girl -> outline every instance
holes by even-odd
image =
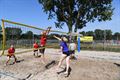
[[[15,53],[15,49],[13,45],[11,45],[11,46],[8,50],[8,55],[7,53],[8,59],[7,63],[6,61],[6,66],[10,60],[11,57],[15,58],[14,59],[14,60],[13,64],[17,62],[17,59],[14,53]]]
[[[34,56],[37,56],[38,58],[38,52],[39,44],[38,46],[37,42],[34,42],[33,46],[34,48]]]
[[[61,64],[62,64],[64,59],[66,59],[66,70],[64,74],[68,75],[68,71],[70,66],[70,57],[71,53],[70,55],[69,50],[66,42],[69,41],[64,37],[62,37],[60,38],[56,36],[53,36],[60,41],[62,42],[60,42],[60,46],[62,53],[61,58],[58,64],[57,68],[60,68]]]
[[[44,58],[45,47],[47,40],[47,36],[49,33],[51,29],[51,27],[48,27],[47,30],[43,31],[41,34],[40,43],[40,47],[39,51],[41,54],[43,63],[45,63],[45,56]]]

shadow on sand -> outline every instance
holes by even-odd
[[[66,74],[65,77],[69,77],[70,74],[72,70],[70,66],[69,68],[67,76]],[[61,71],[56,73],[59,74],[64,73],[66,70],[66,66],[65,69],[64,69]]]
[[[54,60],[52,61],[46,65],[45,66],[46,69],[48,69],[54,66],[57,62]]]
[[[120,64],[116,63],[114,63],[116,66],[120,67]]]
[[[21,62],[25,60],[23,59],[19,60],[17,60],[16,63],[20,63]],[[11,63],[8,65],[12,65],[15,64],[15,63]]]
[[[46,65],[45,64],[45,69],[49,69],[58,63],[57,62],[57,61],[54,60],[52,61]],[[66,74],[65,77],[69,77],[69,75],[70,75],[72,70],[70,66],[69,69],[67,76]],[[66,71],[66,67],[61,71],[56,73],[59,74],[64,73]]]

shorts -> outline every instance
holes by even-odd
[[[44,54],[45,51],[45,46],[44,46],[39,47],[43,49],[38,49],[40,50],[38,51],[43,54]],[[44,48],[43,48],[43,47],[44,47]]]
[[[14,56],[14,54],[12,53],[8,53],[7,56],[10,57]]]
[[[34,49],[33,51],[36,52],[39,50],[35,48]]]
[[[75,54],[75,50],[70,50],[69,53],[71,54]]]
[[[71,54],[68,50],[67,52],[63,52],[63,54],[66,54],[64,55],[70,56]]]
[[[34,52],[37,52],[39,50],[34,50]]]

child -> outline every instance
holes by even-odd
[[[6,63],[6,66],[10,60],[11,57],[15,58],[14,59],[13,65],[14,64],[17,62],[17,59],[14,53],[15,53],[15,49],[13,45],[11,45],[11,46],[8,50],[8,54],[7,55],[9,59],[8,60]]]
[[[47,30],[46,30],[41,33],[40,44],[40,49],[39,50],[41,54],[43,61],[44,64],[45,62],[44,54],[45,50],[45,46],[47,41],[47,35],[49,34],[51,27],[48,27]]]
[[[68,72],[70,64],[70,57],[71,53],[70,55],[69,50],[66,42],[69,41],[64,37],[62,37],[60,38],[56,36],[53,36],[60,41],[62,41],[60,43],[60,47],[62,52],[61,59],[60,60],[57,68],[59,68],[61,65],[64,59],[66,59],[66,70],[64,74],[67,75],[68,75]]]
[[[37,42],[34,42],[33,46],[34,48],[34,54],[33,55],[38,57],[38,52],[39,44],[38,46]]]

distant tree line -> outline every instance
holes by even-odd
[[[2,28],[0,24],[0,40],[2,40],[2,34],[1,31],[2,33]]]
[[[30,31],[25,31],[23,30],[22,32],[21,28],[20,28],[6,27],[5,30],[6,35],[5,33],[6,37],[6,40],[10,40],[15,39],[13,40],[26,39],[40,39],[41,35],[42,34],[34,34],[34,32]],[[61,36],[59,34],[55,33],[48,35],[47,38],[52,39],[53,39],[53,35]],[[2,40],[2,34],[0,31],[0,40]]]
[[[86,31],[78,32],[84,36],[93,36],[94,38],[94,40],[120,40],[120,33],[118,32],[113,33],[111,30],[105,30],[97,29],[93,31],[89,31],[85,32]]]
[[[26,32],[21,30],[21,28],[13,28],[7,27],[5,28],[6,34],[6,38],[7,40],[12,39],[40,39],[41,34],[34,34],[34,32],[30,31],[26,31]],[[93,36],[94,38],[94,40],[120,40],[120,33],[118,32],[113,33],[111,30],[105,30],[97,29],[93,31],[89,31],[85,32],[86,31],[78,32],[84,36]],[[53,33],[47,36],[49,39],[53,39],[53,35],[60,36],[62,35],[55,33]],[[0,31],[0,40],[2,40],[2,34]]]

